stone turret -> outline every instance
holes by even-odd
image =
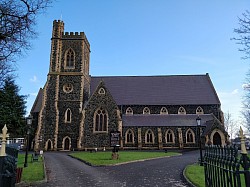
[[[52,39],[59,38],[61,38],[64,32],[64,22],[59,20],[55,20],[54,19],[53,24]]]

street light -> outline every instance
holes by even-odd
[[[198,138],[200,153],[200,166],[203,166],[203,159],[202,154],[201,139],[201,118],[198,116],[196,119],[198,130]]]
[[[30,129],[32,122],[32,117],[30,114],[26,119],[27,126],[27,130],[26,143],[26,147],[25,160],[24,167],[27,167],[28,166],[27,162],[28,154],[29,140]]]

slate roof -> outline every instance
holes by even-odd
[[[31,113],[35,113],[40,112],[42,104],[43,94],[43,90],[44,89],[40,88],[38,94],[34,103],[31,110]]]
[[[188,114],[184,115],[176,114],[169,114],[165,115],[157,114],[152,114],[144,115],[146,114],[141,114],[139,115],[124,115],[122,116],[123,126],[125,127],[132,126],[130,127],[137,126],[146,126],[150,127],[159,126],[197,126],[196,118],[199,116],[195,114]],[[204,115],[199,115],[201,119],[201,125],[202,125],[206,126],[206,122],[214,119],[214,116],[211,114],[202,114]]]
[[[117,76],[91,77],[91,94],[94,92],[100,82],[103,81],[105,85],[111,93],[111,94],[118,105],[191,105],[214,104],[220,104],[219,99],[208,74],[203,75],[181,75],[159,76]]]

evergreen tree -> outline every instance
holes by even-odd
[[[14,80],[11,78],[7,78],[4,83],[4,85],[0,90],[0,132],[3,127],[6,123],[8,130],[9,135],[10,133],[10,137],[21,137],[25,134],[26,128],[25,116],[26,112],[26,107],[25,105],[27,96],[23,95],[19,95],[20,88],[16,85]]]

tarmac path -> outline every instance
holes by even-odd
[[[198,151],[191,151],[185,152],[180,156],[170,157],[124,164],[115,166],[95,167],[89,166],[79,160],[69,157],[67,152],[45,152],[45,162],[48,182],[31,186],[44,187],[114,187],[142,187],[146,186],[155,187],[160,187],[164,186],[169,187],[185,187],[189,185],[184,182],[182,172],[186,165],[196,162],[198,157]]]

